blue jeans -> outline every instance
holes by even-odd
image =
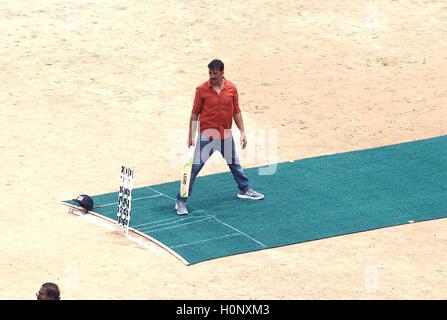
[[[234,141],[232,137],[225,139],[209,139],[202,135],[200,135],[197,142],[194,157],[191,173],[189,192],[189,196],[192,194],[193,186],[197,176],[207,161],[215,151],[219,151],[223,156],[237,184],[239,190],[245,192],[250,186],[248,177],[244,175],[242,167],[240,166],[239,159],[237,155]],[[180,200],[187,201],[187,197],[181,197],[179,192],[176,199]]]

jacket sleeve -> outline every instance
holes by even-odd
[[[196,88],[194,100],[192,109],[192,113],[195,114],[200,114],[203,106],[203,100],[201,95],[200,88]]]

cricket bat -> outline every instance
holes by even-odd
[[[183,169],[181,178],[180,183],[180,193],[181,197],[189,197],[189,190],[191,174],[196,144],[200,125],[199,126],[199,121],[194,121],[192,124],[192,144],[189,148],[187,154],[187,158],[185,164],[183,165]]]

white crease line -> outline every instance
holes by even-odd
[[[191,222],[187,223],[185,223],[174,226],[163,228],[152,230],[150,230],[150,228],[144,230],[144,229],[138,231],[147,232],[157,232],[162,230],[175,228],[180,227],[191,224],[208,220],[209,220],[213,217],[207,217],[207,218]]]
[[[135,225],[130,226],[133,228],[135,228],[140,227],[146,225],[155,224],[159,222],[163,222],[171,220],[175,220],[179,219],[176,217],[171,218],[158,220],[156,220],[151,222]]]
[[[213,218],[217,221],[226,226],[242,234],[253,241],[265,248],[267,246],[250,236],[238,229],[228,224],[223,222],[214,216],[209,214],[204,210],[202,210],[206,215],[211,217]],[[148,186],[144,188],[147,188],[155,192],[160,195],[162,195],[175,201],[177,201],[177,199],[173,198],[158,191]],[[189,206],[193,208],[195,207]],[[202,209],[198,209],[196,210],[200,210]]]
[[[119,203],[117,202],[113,202],[115,203],[111,203],[103,205],[100,205],[96,206],[95,204],[94,208],[100,208],[109,206],[116,205]]]
[[[257,243],[263,247],[265,248],[267,246],[265,245],[259,241],[250,236],[236,228],[235,228],[228,224],[221,221],[217,218],[215,216],[209,215],[210,216],[217,220],[219,222],[240,233],[242,234],[253,241]]]
[[[177,201],[177,199],[169,196],[158,191],[148,186],[144,188],[147,188],[155,192],[159,195],[161,195],[171,199],[175,201]]]
[[[152,198],[160,196],[160,195],[157,194],[157,195],[148,196],[144,197],[136,198],[132,198],[132,202],[133,201],[144,199]]]
[[[179,223],[181,224],[186,220],[190,220],[199,218],[201,216],[191,216],[180,220],[178,219],[174,221],[160,224],[152,226],[148,226],[144,228],[147,231],[152,228],[156,228],[161,226],[173,224]]]
[[[132,198],[131,200],[133,201],[145,199],[157,197],[161,196],[158,194],[156,195],[151,196],[136,198]],[[117,202],[112,202],[114,203],[103,204],[105,205],[94,206],[94,208],[99,208],[113,205],[117,205],[119,203]]]
[[[176,217],[165,219],[157,220],[150,222],[137,225],[133,225],[130,227],[134,228],[138,228],[142,226],[153,225],[151,224],[156,224],[159,222],[163,222],[172,220],[176,220],[174,221],[169,223],[165,223],[168,224],[174,223],[201,217],[199,216],[187,216],[187,217],[179,219],[180,218]],[[199,210],[195,211],[189,213],[191,214],[197,212],[203,212],[203,210]],[[148,228],[160,226],[165,224],[158,224],[160,225],[150,226]]]
[[[232,236],[241,236],[241,234],[239,233],[232,233],[234,234],[229,234],[219,237],[202,240],[189,243],[172,246],[170,247],[172,248],[176,248],[180,247],[187,246],[199,243],[212,241],[215,240],[221,239]]]

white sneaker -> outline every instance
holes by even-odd
[[[264,195],[253,190],[254,189],[249,188],[246,192],[244,192],[240,190],[239,191],[237,195],[238,198],[256,200],[260,200],[264,198]]]
[[[189,214],[188,210],[187,209],[185,201],[177,200],[175,206],[175,210],[176,210],[178,215],[185,215]]]

